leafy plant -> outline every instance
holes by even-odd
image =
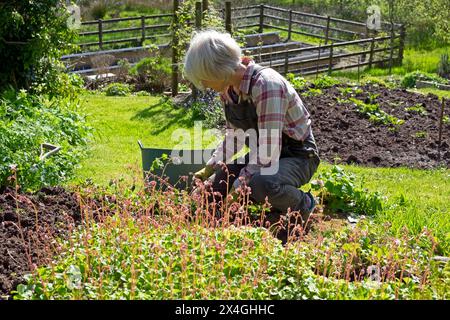
[[[340,82],[338,79],[331,77],[327,75],[321,75],[316,79],[312,81],[313,86],[316,88],[320,89],[324,89],[340,84]]]
[[[440,56],[440,59],[437,72],[439,76],[443,78],[450,79],[450,61],[449,54],[447,53],[445,53]]]
[[[416,86],[416,82],[419,80],[424,81],[430,81],[436,83],[441,83],[446,84],[448,81],[436,75],[431,74],[422,72],[420,71],[415,71],[405,75],[401,83],[402,86],[406,88],[412,88]]]
[[[294,88],[295,89],[301,91],[307,87],[307,83],[306,79],[302,77],[296,76],[292,73],[288,73],[286,77],[287,80],[291,83]]]
[[[425,116],[428,114],[426,110],[422,104],[418,104],[413,106],[405,108],[405,112],[406,111],[410,113],[415,113],[420,115]]]
[[[130,69],[130,75],[132,75],[134,84],[137,90],[143,90],[156,93],[161,93],[170,85],[171,63],[169,59],[160,55],[160,54],[153,50],[154,55],[143,59]]]
[[[309,88],[308,90],[303,93],[303,95],[307,97],[312,96],[318,96],[323,94],[322,90],[317,88],[318,89],[314,88]]]
[[[0,186],[16,183],[25,189],[35,189],[45,185],[55,185],[63,182],[70,178],[76,166],[85,152],[84,150],[90,130],[85,121],[84,117],[78,114],[78,105],[67,98],[49,100],[44,97],[31,94],[25,91],[16,92],[12,90],[7,90],[0,97],[0,142],[1,146],[0,153]],[[62,147],[60,151],[45,159],[40,159],[41,152],[40,147],[44,142]],[[15,174],[17,175],[17,181],[7,180]]]
[[[371,122],[375,123],[379,123],[383,124],[388,125],[398,126],[404,123],[404,120],[400,119],[388,114],[382,110],[380,108],[378,104],[368,104],[358,99],[354,98],[349,98],[350,101],[354,103],[357,108],[358,112],[368,117]]]
[[[346,172],[339,166],[335,165],[328,171],[324,172],[319,175],[318,180],[323,181],[323,184],[317,182],[312,184],[312,188],[320,193],[320,195],[329,208],[335,211],[350,212],[358,214],[372,215],[382,210],[384,200],[379,192],[370,193],[361,186],[357,186],[355,176]]]
[[[107,96],[126,96],[130,94],[132,90],[132,86],[128,84],[124,83],[112,83],[105,87],[103,91],[105,92]]]
[[[25,1],[14,0],[14,1],[3,1],[0,5],[0,59],[2,63],[0,74],[0,92],[10,86],[16,89],[30,89],[31,85],[35,86],[43,84],[42,88],[63,88],[70,83],[61,81],[66,77],[61,75],[64,70],[60,62],[61,55],[73,49],[76,37],[76,32],[68,27],[67,21],[69,13],[59,0]]]
[[[420,131],[416,132],[414,136],[417,138],[425,138],[427,135],[428,134],[424,131]]]

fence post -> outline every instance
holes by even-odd
[[[262,4],[260,5],[260,9],[259,26],[259,33],[263,33],[264,21],[264,5]]]
[[[178,93],[178,42],[178,37],[176,31],[178,27],[178,16],[177,12],[179,8],[179,0],[173,0],[173,24],[172,47],[172,95],[173,97],[177,95]]]
[[[399,50],[399,54],[398,58],[397,65],[402,65],[403,58],[404,52],[405,41],[406,35],[405,26],[402,24],[400,28],[400,37]]]
[[[225,27],[226,31],[228,31],[231,35],[232,33],[232,28],[231,13],[232,15],[231,8],[231,1],[226,1],[225,6]]]
[[[99,48],[102,49],[103,49],[103,28],[102,19],[99,19],[98,22],[98,32]]]
[[[285,44],[285,53],[284,70],[284,76],[286,77],[288,73],[289,67],[289,54],[287,46]]]
[[[325,33],[325,45],[327,45],[329,37],[330,20],[332,18],[329,16],[327,16],[327,23]]]
[[[333,42],[331,42],[329,57],[328,76],[329,75],[331,75],[332,70],[333,54]]]
[[[203,17],[204,19],[205,14],[208,12],[209,8],[209,1],[207,0],[202,0],[202,5]]]
[[[319,71],[319,67],[321,56],[321,41],[319,42],[318,51],[318,58],[316,66],[316,79],[317,79]]]
[[[143,16],[141,16],[141,45],[142,47],[146,38],[145,20],[145,17]]]
[[[202,2],[198,1],[196,1],[195,6],[195,28],[196,30],[200,30],[202,25],[202,14],[203,16],[202,9]],[[198,93],[198,89],[193,85],[191,85],[192,91],[192,96],[194,101],[197,101],[199,92]]]
[[[392,73],[393,59],[394,35],[394,28],[393,24],[391,24],[391,28],[390,43],[390,49],[389,66],[389,75],[393,74]]]
[[[438,161],[442,160],[441,159],[441,152],[440,154],[441,149],[442,131],[443,119],[445,103],[445,98],[442,98],[441,115],[440,113],[439,122],[439,129],[438,146]]]
[[[373,68],[372,67],[374,51],[375,42],[373,37],[372,36],[370,47],[369,66],[368,64],[369,69]]]
[[[288,34],[288,40],[291,40],[292,26],[292,9],[290,9],[289,12],[289,19]]]

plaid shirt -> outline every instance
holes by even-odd
[[[258,128],[259,132],[258,145],[259,151],[264,150],[272,150],[272,152],[257,152],[257,159],[250,158],[250,163],[240,171],[240,176],[244,177],[247,182],[255,173],[260,172],[262,167],[266,167],[278,161],[282,145],[282,132],[294,139],[302,141],[307,137],[310,131],[311,123],[309,112],[308,112],[296,91],[288,81],[276,71],[270,68],[264,69],[256,76],[251,92],[251,97],[249,94],[251,75],[253,74],[255,63],[249,60],[239,88],[239,101],[251,99],[256,107],[256,112],[258,116]],[[228,130],[223,140],[214,153],[208,164],[213,165],[221,160],[228,164],[231,158],[234,154],[233,146],[233,142],[234,137],[238,138],[238,145],[242,146],[245,138],[240,135],[235,135],[231,129],[235,129],[227,122]],[[228,90],[221,94],[221,98],[224,102],[228,101],[233,102]],[[244,64],[248,61],[243,61]]]

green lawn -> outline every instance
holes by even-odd
[[[185,128],[193,135],[194,120],[190,111],[182,108],[175,108],[163,98],[143,96],[115,97],[109,97],[102,95],[84,95],[82,99],[84,108],[88,114],[88,121],[94,128],[94,138],[91,144],[89,157],[82,162],[81,168],[77,173],[75,182],[91,179],[94,183],[105,184],[112,179],[123,178],[129,182],[135,177],[141,176],[141,155],[137,140],[141,140],[145,147],[154,147],[165,148],[177,145],[178,141],[171,139],[172,134],[176,129]],[[203,147],[214,141],[214,136],[204,135]]]

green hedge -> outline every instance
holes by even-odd
[[[84,117],[77,112],[78,104],[69,98],[59,99],[54,98],[49,100],[43,96],[33,95],[24,90],[17,92],[13,90],[7,90],[0,95],[0,159],[0,187],[15,183],[12,179],[16,171],[18,184],[25,189],[34,189],[46,185],[54,185],[64,181],[71,176],[75,167],[83,154],[90,130],[86,124]],[[41,151],[40,147],[41,143],[50,143],[61,147],[60,151],[41,161],[40,157]]]

